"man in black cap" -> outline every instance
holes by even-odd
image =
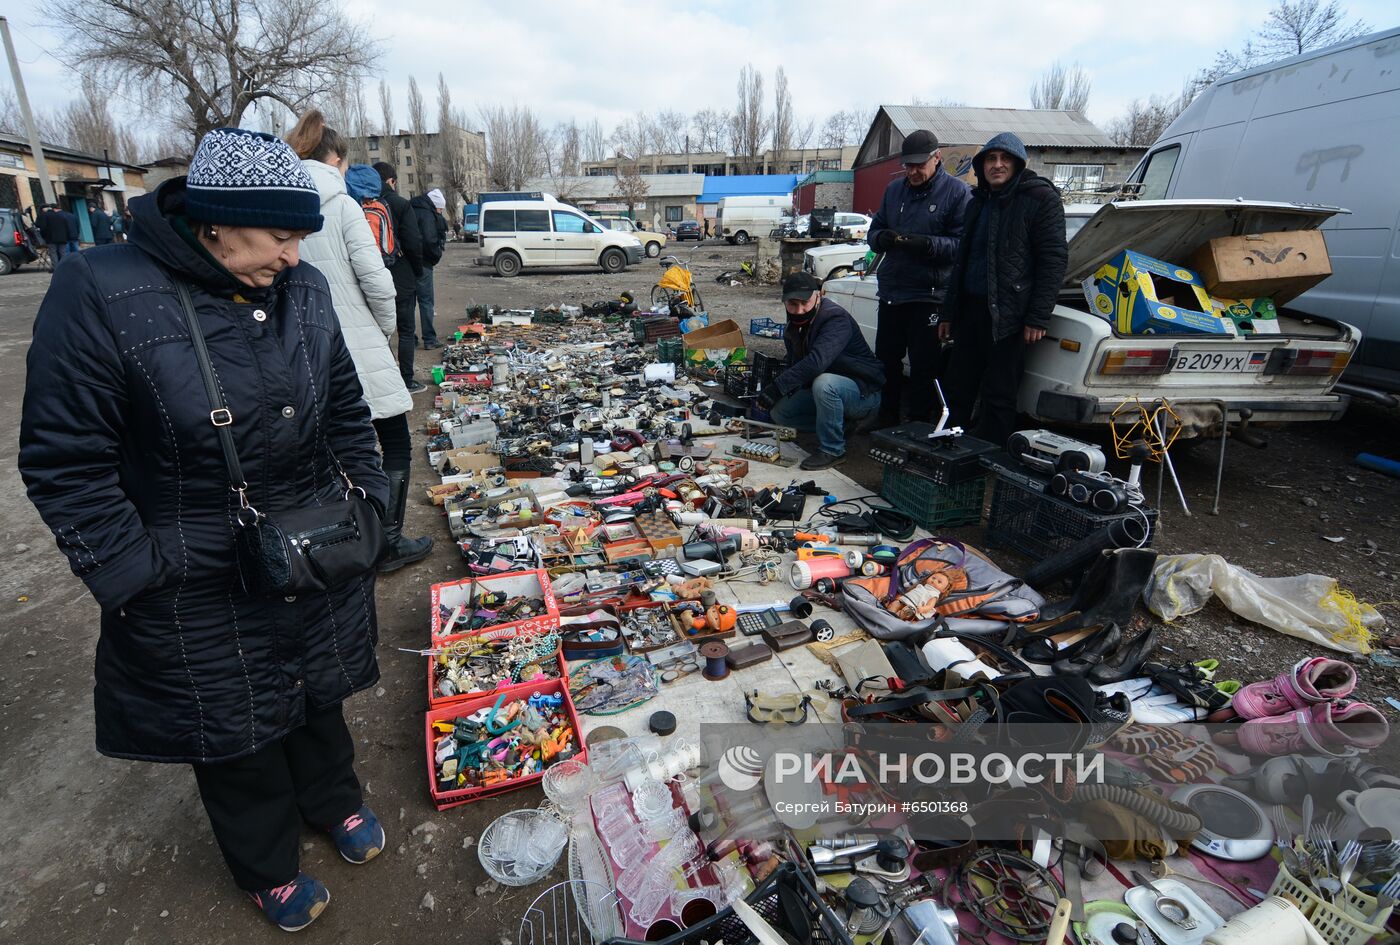
[[[966,183],[942,170],[938,139],[928,130],[916,130],[904,139],[900,152],[905,174],[888,185],[867,237],[871,248],[883,256],[878,267],[878,310],[876,350],[886,375],[880,419],[881,426],[900,423],[904,389],[904,359],[907,353],[910,366],[910,419],[927,420],[932,417],[939,348],[937,333],[938,314],[963,230],[963,217],[971,192]]]
[[[786,278],[781,287],[788,322],[784,336],[787,368],[758,394],[758,405],[769,411],[775,423],[816,432],[820,450],[800,462],[803,470],[825,469],[845,458],[845,420],[874,419],[879,408],[885,375],[882,366],[865,341],[856,322],[846,310],[820,293],[820,281],[807,272],[795,272]]]
[[[1015,133],[1005,132],[992,137],[972,160],[978,181],[967,217],[967,231],[958,254],[939,335],[954,339],[954,355],[945,387],[953,422],[967,428],[978,437],[1002,446],[1016,429],[1018,388],[1023,373],[1026,347],[1043,339],[1067,271],[1067,239],[1062,198],[1052,182],[1028,169],[1025,145]],[[975,426],[971,421],[975,403],[981,402]]]

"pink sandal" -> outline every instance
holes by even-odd
[[[1252,719],[1239,726],[1236,733],[1240,749],[1253,756],[1272,756],[1319,753],[1334,757],[1346,757],[1378,747],[1388,735],[1388,722],[1379,710],[1363,702],[1346,701],[1337,703],[1320,703],[1283,715]]]
[[[1352,692],[1356,685],[1356,672],[1350,664],[1340,660],[1324,657],[1313,657],[1301,661],[1289,671],[1269,680],[1253,683],[1242,688],[1233,698],[1233,708],[1240,717],[1247,719],[1260,719],[1283,715],[1318,704],[1344,698]]]

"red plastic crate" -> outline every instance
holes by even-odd
[[[543,775],[543,771],[487,787],[470,787],[440,792],[437,782],[434,748],[435,739],[432,726],[434,722],[471,714],[481,708],[493,706],[503,691],[506,695],[506,702],[520,698],[527,698],[535,692],[551,695],[562,693],[564,710],[574,730],[577,753],[572,757],[587,762],[587,753],[577,713],[564,680],[553,680],[535,685],[526,684],[468,699],[451,705],[429,710],[425,715],[425,741],[428,782],[433,802],[439,811],[522,789],[539,783]]]
[[[521,620],[497,625],[473,633],[488,639],[498,639],[525,633],[553,632],[559,627],[559,611],[547,571],[536,569],[466,579],[431,585],[431,641],[435,643],[443,636],[441,610],[444,605],[451,609],[471,598],[473,583],[477,588],[477,594],[490,591],[503,591],[509,596],[528,596],[544,599],[546,613]]]
[[[549,681],[527,681],[482,692],[443,696],[436,694],[434,664],[436,657],[428,656],[427,661],[427,705],[431,710],[442,706],[457,705],[464,701],[487,695],[496,695],[501,692],[516,688],[542,684]],[[442,646],[467,637],[480,637],[484,635],[480,633],[467,633],[445,636],[434,641],[434,646]],[[562,646],[555,649],[555,660],[562,677],[567,680],[567,665],[563,659]],[[490,639],[505,639],[516,635],[513,631],[510,635],[495,635]],[[542,631],[528,631],[525,635],[537,634]]]

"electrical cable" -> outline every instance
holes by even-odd
[[[904,542],[913,537],[917,527],[914,519],[891,506],[880,496],[873,494],[840,500],[819,507],[813,517],[829,520],[848,515],[855,515],[868,522],[868,530],[877,531],[898,542]],[[880,504],[876,504],[870,500],[878,500]]]

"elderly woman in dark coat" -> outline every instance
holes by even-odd
[[[222,128],[203,138],[187,176],[131,201],[134,225],[127,241],[63,259],[38,314],[28,360],[19,463],[30,497],[101,608],[95,687],[97,748],[110,757],[191,764],[213,831],[236,882],[277,925],[292,931],[312,922],[330,899],[325,886],[298,870],[300,820],[329,832],[346,860],[362,864],[384,848],[384,832],[362,799],[341,702],[377,681],[374,570],[328,592],[270,597],[245,591],[235,555],[235,499],[175,282],[188,285],[220,388],[233,416],[232,430],[251,503],[266,514],[338,501],[345,493],[336,465],[382,509],[388,493],[367,408],[321,272],[298,260],[300,239],[322,225],[318,192],[289,147],[270,135]]]

